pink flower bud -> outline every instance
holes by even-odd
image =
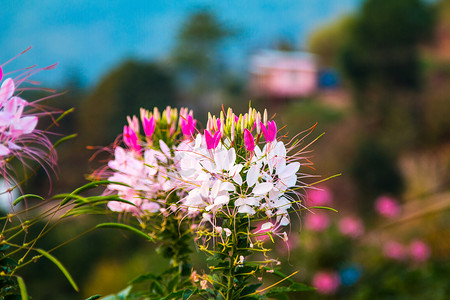
[[[142,121],[144,130],[146,137],[150,139],[152,136],[154,132],[156,123],[155,120],[154,116],[153,115],[150,119],[143,117]]]
[[[204,132],[206,144],[207,144],[207,150],[214,149],[217,147],[221,137],[220,131],[216,131],[213,137],[209,130],[205,130]]]
[[[267,125],[267,129],[266,126],[265,127],[264,123],[260,122],[262,132],[267,142],[273,142],[276,138],[277,129],[276,125],[274,121],[269,121]]]
[[[139,144],[139,140],[136,134],[132,129],[127,126],[124,126],[123,137],[124,143],[129,147],[134,150],[140,153],[141,147]]]
[[[197,121],[193,119],[194,118],[190,115],[186,117],[188,118],[182,118],[181,123],[181,128],[184,136],[192,136],[195,130],[196,123]]]
[[[131,119],[128,115],[127,118],[127,119],[129,126],[129,128],[133,130],[133,131],[138,133],[139,131],[139,122],[136,116],[133,116]]]
[[[249,152],[253,152],[255,148],[255,142],[253,137],[251,133],[248,129],[244,129],[244,139],[245,147]]]

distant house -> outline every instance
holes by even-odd
[[[253,93],[260,96],[265,96],[279,98],[304,97],[308,96],[316,92],[318,88],[318,67],[314,55],[306,52],[292,52],[264,50],[251,57],[250,66],[250,88]]]

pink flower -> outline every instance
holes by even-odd
[[[33,82],[27,79],[32,75],[42,70],[49,70],[55,67],[55,65],[44,68],[37,69],[27,68],[27,72],[17,75],[14,79],[8,78],[5,79],[0,88],[0,175],[8,182],[16,182],[13,177],[14,171],[9,163],[12,158],[16,158],[23,166],[28,166],[27,159],[38,162],[44,168],[55,166],[57,157],[53,145],[47,137],[45,131],[37,129],[38,120],[39,116],[45,114],[50,115],[54,113],[50,111],[42,112],[34,112],[40,108],[33,102],[29,102],[13,94],[16,92],[19,94],[27,88],[21,88],[19,85],[25,81]],[[3,79],[3,71],[0,65],[0,80]],[[33,107],[34,111],[27,109]]]
[[[393,218],[399,215],[401,211],[401,208],[398,202],[394,199],[390,197],[386,196],[381,196],[376,199],[375,206],[376,211],[381,215],[385,217],[392,218]]]
[[[340,220],[338,226],[340,231],[343,235],[348,236],[354,238],[356,238],[360,236],[364,233],[364,226],[362,222],[359,218],[351,217],[345,217]]]
[[[190,115],[185,118],[182,117],[181,122],[181,128],[184,136],[188,136],[188,137],[192,136],[195,131],[196,121],[197,123],[197,121],[193,119],[192,115]]]
[[[213,149],[214,149],[218,146],[221,136],[221,135],[220,131],[216,131],[213,137],[209,131],[210,130],[205,130],[204,133],[206,143],[207,147],[208,150]]]
[[[424,262],[429,259],[430,255],[431,255],[431,251],[428,245],[422,241],[418,240],[414,240],[410,245],[409,248],[411,257],[414,261],[419,262]]]
[[[405,259],[407,254],[404,246],[401,244],[395,241],[388,241],[387,243],[383,245],[383,252],[386,257],[399,261],[401,261]]]
[[[318,293],[328,295],[334,294],[336,292],[340,285],[340,280],[339,276],[336,272],[328,271],[323,271],[316,273],[313,278],[313,286],[317,289]]]
[[[130,148],[136,151],[136,152],[140,152],[141,148],[140,144],[139,143],[139,139],[136,133],[132,128],[125,125],[124,127],[123,134],[123,139],[125,144]]]
[[[150,140],[154,132],[156,123],[154,116],[151,116],[149,120],[145,115],[142,119],[143,126],[144,132],[147,138]]]
[[[250,152],[253,152],[255,148],[255,143],[254,138],[250,131],[247,129],[245,129],[244,132],[244,141],[246,150]]]
[[[272,142],[276,139],[277,127],[274,121],[269,121],[267,127],[263,124],[265,123],[260,122],[261,128],[262,131],[265,138],[268,143]]]
[[[318,189],[314,189],[309,191],[308,193],[308,197],[309,199],[312,203],[312,205],[319,206],[326,206],[331,204],[333,199],[332,195],[328,188],[324,187],[319,187]]]
[[[330,223],[329,218],[326,214],[320,213],[311,213],[306,216],[305,221],[305,227],[308,229],[319,232],[324,230],[328,228]]]

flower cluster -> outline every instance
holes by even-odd
[[[192,139],[196,124],[192,111],[183,108],[178,115],[178,110],[167,107],[161,114],[156,107],[152,113],[142,108],[140,116],[143,131],[141,135],[139,119],[135,116],[127,118],[129,125],[125,125],[122,136],[125,147],[117,146],[114,151],[114,159],[108,162],[109,172],[102,173],[109,181],[118,182],[122,184],[110,184],[107,189],[107,193],[116,193],[127,202],[112,201],[107,204],[110,210],[118,212],[130,212],[136,215],[140,215],[146,212],[153,213],[166,209],[166,199],[170,193],[178,185],[175,167],[174,156],[176,146],[183,140],[188,141]]]
[[[283,141],[276,141],[277,127],[274,121],[267,121],[267,110],[263,115],[255,110],[250,108],[247,114],[236,116],[230,108],[225,115],[222,110],[219,118],[210,115],[203,135],[199,133],[194,141],[186,141],[177,148],[176,157],[178,172],[188,194],[182,201],[182,205],[191,216],[201,215],[203,221],[208,222],[215,226],[214,222],[218,216],[229,218],[238,214],[258,219],[271,219],[263,226],[271,231],[281,226],[287,226],[290,222],[288,211],[294,203],[299,203],[297,179],[297,173],[300,167],[297,154],[289,156],[288,152],[296,146],[294,145],[287,149]],[[221,227],[216,226],[217,230],[221,231]]]
[[[0,83],[3,79],[0,89],[0,173],[10,184],[16,181],[11,174],[12,169],[9,163],[14,158],[18,159],[23,166],[30,166],[27,160],[38,162],[41,166],[53,168],[56,162],[56,153],[51,142],[46,135],[48,133],[37,128],[39,117],[46,114],[52,114],[48,111],[43,111],[38,103],[40,100],[29,102],[23,99],[19,95],[28,88],[21,88],[20,85],[25,82],[35,84],[37,83],[29,80],[30,76],[42,70],[48,70],[54,67],[55,65],[39,69],[27,68],[26,71],[13,78],[8,77],[3,80],[4,75],[2,67],[7,63],[0,67]]]

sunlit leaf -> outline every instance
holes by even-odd
[[[24,280],[20,276],[16,276],[20,291],[22,300],[27,300],[29,299],[26,288]]]
[[[13,206],[17,205],[19,203],[23,200],[27,198],[35,198],[41,200],[45,200],[45,199],[38,195],[32,194],[25,194],[27,195],[23,195],[19,197],[13,202]]]
[[[145,233],[131,226],[125,224],[115,223],[104,223],[96,225],[96,228],[115,228],[127,230],[137,234],[151,241],[154,241],[154,239]]]

